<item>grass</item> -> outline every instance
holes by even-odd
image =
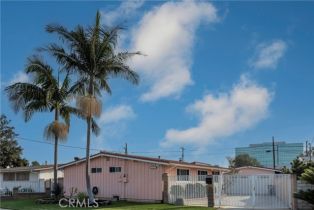
[[[187,210],[214,210],[214,208],[198,207],[194,207],[178,206],[166,204],[150,204],[140,203],[124,202],[120,201],[122,202],[115,202],[105,207],[98,208],[96,209],[115,210],[182,210],[180,209]],[[17,210],[44,210],[65,209],[80,209],[78,208],[62,208],[57,204],[35,204],[35,200],[33,199],[22,199],[18,200],[14,200],[2,201],[0,203],[0,208],[3,208]],[[85,208],[88,209],[95,209],[93,208]]]

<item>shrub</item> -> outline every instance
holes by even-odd
[[[195,183],[197,184],[187,184],[185,190],[185,194],[187,197],[188,198],[202,198],[206,197],[206,187],[199,183]]]
[[[199,183],[196,183],[195,186],[196,194],[198,198],[202,198],[207,197],[207,192],[206,194],[207,189],[206,191],[206,186],[203,185]]]
[[[314,204],[314,190],[311,190],[303,191],[302,190],[300,191],[294,195],[297,198],[306,201],[311,204]],[[306,168],[303,174],[302,172],[301,179],[301,180],[305,181],[310,184],[314,185],[314,167],[309,167],[307,170]]]
[[[171,185],[170,194],[173,195],[174,195],[178,197],[183,197],[184,193],[184,188],[182,186],[178,185],[173,185],[172,187]]]
[[[77,193],[76,197],[81,203],[84,199],[85,201],[88,197],[87,194],[83,192],[79,192],[80,193]]]
[[[62,189],[60,185],[61,184],[56,183],[58,184],[54,184],[53,187],[53,191],[52,192],[56,198],[60,198],[59,197],[63,195],[61,195],[62,193]]]

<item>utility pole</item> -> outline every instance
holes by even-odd
[[[306,143],[305,156],[309,155],[308,154],[308,141],[306,141]]]
[[[275,146],[274,135],[272,138],[272,145],[273,159],[273,168],[274,170],[276,166],[275,161]]]
[[[179,148],[181,149],[181,159],[179,160],[184,161],[184,147]]]
[[[309,153],[310,158],[309,159],[311,163],[312,159],[311,161],[312,157],[311,159],[312,156],[312,146],[310,142],[309,144],[309,149],[310,155]]]
[[[125,155],[129,154],[128,153],[128,146],[126,142],[124,147]]]

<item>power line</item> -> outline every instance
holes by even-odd
[[[32,142],[44,144],[54,145],[54,143],[46,141],[43,141],[37,140],[21,137],[15,137],[19,139],[19,140]],[[84,147],[82,147],[69,145],[59,144],[61,143],[57,144],[62,147],[75,149],[79,149],[86,150],[86,148]],[[92,148],[89,149],[92,150],[99,151],[99,152],[103,150],[101,150]]]
[[[31,142],[45,144],[54,145],[54,143],[52,142],[37,140],[32,139],[18,136],[19,137],[15,137],[19,140]],[[167,151],[168,150],[164,151],[134,151],[129,153],[161,153],[165,152],[168,153],[174,152],[179,153],[180,151],[171,150]],[[86,147],[82,147],[70,145],[60,144],[61,143],[57,144],[62,147],[75,149],[79,149],[86,150]],[[99,152],[104,151],[100,149],[90,148],[90,150],[99,151]],[[119,152],[117,151],[110,151],[106,150],[106,151],[111,152]],[[126,149],[124,146],[124,150]]]
[[[182,155],[182,149],[178,150],[165,150],[145,151],[131,151],[133,152],[128,151],[129,154],[155,154],[157,155],[161,154],[178,153],[176,154],[181,153],[181,157]],[[35,140],[30,138],[20,137],[18,135],[17,139],[24,141],[27,141],[37,143],[53,145],[55,144],[52,142],[39,140]],[[201,155],[205,155],[208,156],[222,154],[222,151],[234,151],[234,148],[220,148],[219,151],[215,152],[207,152],[205,153],[201,152]],[[73,149],[77,149],[86,150],[86,147],[83,147],[70,145],[60,144],[59,142],[59,146],[65,148]],[[184,148],[184,151],[187,152],[196,152],[200,150],[197,148],[188,149]],[[90,150],[98,152],[104,151],[100,149],[90,148]],[[122,151],[111,151],[105,150],[109,152],[118,153]],[[294,147],[295,149],[295,146],[284,146],[287,147]],[[189,156],[193,154],[188,154]]]

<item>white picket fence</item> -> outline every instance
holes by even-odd
[[[40,179],[41,180],[33,181],[2,181],[0,185],[0,191],[3,192],[9,190],[9,191],[13,191],[13,188],[17,187],[19,188],[18,191],[22,193],[43,192],[45,192],[44,180]]]

